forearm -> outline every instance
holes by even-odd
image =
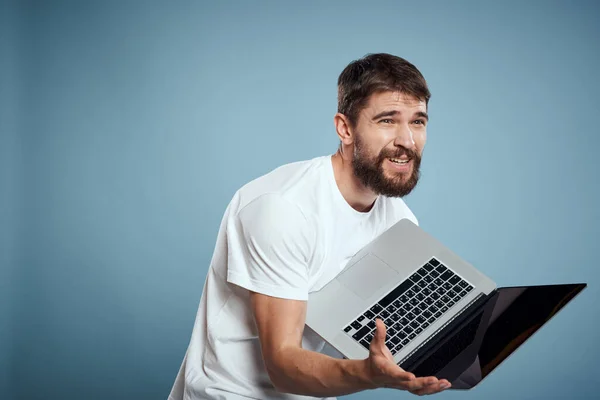
[[[272,381],[278,390],[284,392],[304,395],[325,397],[332,396],[339,396],[364,390],[376,388],[370,378],[367,360],[350,360],[333,358],[319,353],[306,350],[299,347],[289,347],[279,352],[271,366],[267,365]]]

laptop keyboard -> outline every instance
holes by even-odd
[[[387,327],[386,344],[391,353],[395,354],[417,337],[420,333],[450,310],[457,302],[468,294],[474,287],[436,259],[432,259],[375,304],[344,328],[344,332],[368,350],[375,333],[375,318],[381,318]]]

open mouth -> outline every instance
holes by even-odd
[[[411,160],[409,159],[390,158],[387,158],[393,163],[399,165],[406,165]]]

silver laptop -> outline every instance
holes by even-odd
[[[433,339],[461,322],[464,326],[465,319],[457,316],[474,314],[465,310],[475,311],[482,308],[497,290],[494,282],[413,223],[407,219],[403,219],[387,230],[355,255],[349,262],[342,273],[320,290],[309,295],[306,324],[348,359],[363,359],[367,357],[370,343],[373,338],[376,318],[382,319],[387,327],[386,345],[394,356],[395,361],[404,368],[414,366],[436,347]]]

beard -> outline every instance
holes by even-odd
[[[357,134],[355,142],[352,164],[354,174],[365,187],[367,187],[377,194],[389,197],[403,197],[409,194],[417,184],[420,176],[420,170],[421,156],[414,151],[401,147],[395,150],[383,149],[377,157],[371,157],[368,152],[363,143]],[[412,162],[412,170],[406,173],[395,173],[393,177],[386,176],[383,164],[388,158],[398,158],[405,154]]]

